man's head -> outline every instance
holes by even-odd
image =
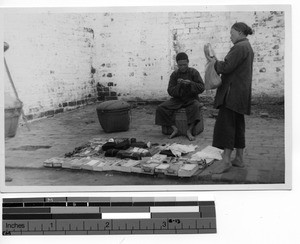
[[[186,53],[182,52],[176,55],[176,60],[178,68],[181,72],[186,72],[186,71],[188,68],[189,61],[188,56]]]

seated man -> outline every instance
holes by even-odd
[[[195,138],[192,134],[193,129],[200,120],[201,119],[199,109],[199,100],[198,95],[204,91],[204,84],[199,72],[195,69],[188,66],[189,62],[188,55],[182,52],[177,54],[176,59],[178,69],[171,74],[168,86],[168,93],[172,98],[169,100],[164,102],[157,107],[156,113],[155,124],[163,126],[169,126],[173,128],[173,131],[169,137],[170,139],[178,135],[178,129],[175,124],[175,111],[181,108],[186,108],[187,119],[188,125],[187,136],[190,141],[195,140]]]

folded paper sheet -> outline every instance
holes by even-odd
[[[222,158],[222,156],[223,150],[212,146],[207,146],[207,147],[200,151],[196,153],[191,156],[191,159],[199,160],[204,159],[212,159],[221,160]]]

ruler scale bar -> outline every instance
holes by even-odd
[[[113,202],[112,201],[111,206],[132,206],[132,202]]]
[[[20,231],[24,232],[28,231],[42,231],[49,230],[47,231],[62,230],[76,230],[76,228],[79,230],[107,230],[130,229],[142,229],[146,230],[153,229],[165,229],[169,228],[174,229],[178,229],[179,227],[183,229],[196,229],[198,225],[201,225],[201,229],[215,229],[214,218],[200,219],[189,218],[180,220],[181,219],[163,218],[153,220],[149,219],[131,219],[131,222],[129,222],[125,219],[101,220],[88,219],[86,220],[75,220],[71,219],[61,220],[49,220],[41,221],[43,220],[27,221],[6,221],[3,227],[15,231]]]
[[[201,217],[200,213],[192,213],[184,212],[186,213],[178,212],[160,213],[162,212],[158,213],[151,213],[151,218],[199,218]]]
[[[126,201],[118,201],[108,198],[94,198],[84,199],[88,201],[81,200],[78,198],[44,198],[36,199],[30,198],[31,199],[22,198],[24,199],[19,198],[15,200],[14,198],[7,198],[3,200],[3,207],[10,205],[7,207],[22,206],[26,206],[28,207],[36,205],[45,206],[51,204],[60,204],[65,206],[80,205],[86,206],[93,203],[109,204],[109,206],[119,206],[123,204],[133,206],[137,204],[143,203],[148,205],[161,206],[181,206],[183,205],[214,206],[214,201],[181,201],[183,200],[177,201],[165,201],[158,201],[158,199],[154,200],[153,198],[149,198],[149,201],[147,200],[148,198],[141,198],[139,201],[137,198],[133,198],[133,201],[128,201],[128,198],[123,199]]]
[[[150,207],[144,206],[140,206],[138,207],[113,207],[115,208],[109,207],[101,207],[100,210],[101,213],[108,213],[125,212],[131,213],[138,212],[145,212],[150,213]]]
[[[187,198],[181,197],[90,197],[49,197],[47,198],[9,198],[3,199],[2,208],[2,235],[87,235],[154,234],[191,234],[216,233],[216,220],[215,205],[214,201],[199,201],[194,197]]]
[[[50,208],[12,208],[4,207],[3,210],[3,214],[10,213],[50,213]]]
[[[108,202],[91,202],[90,201],[89,206],[110,206],[110,203]]]
[[[45,201],[44,206],[66,206],[66,203],[64,202],[46,202]]]
[[[23,203],[3,203],[3,207],[23,207],[24,206]]]
[[[199,212],[199,207],[197,206],[187,206],[181,207],[183,206],[178,206],[174,207],[174,206],[157,207],[153,206],[155,207],[150,207],[150,211],[153,213],[155,213],[162,212],[160,213],[167,212]]]
[[[87,206],[87,202],[69,202],[68,201],[67,206],[80,206],[78,207],[83,206]]]
[[[102,215],[102,219],[142,219],[151,218],[151,214],[149,213],[124,213],[118,212],[120,213],[103,213]]]
[[[51,213],[54,214],[72,213],[100,213],[100,208],[98,207],[66,207],[52,207],[50,210]]]
[[[155,205],[154,202],[133,202],[133,206],[154,206]]]

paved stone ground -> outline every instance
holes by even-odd
[[[189,179],[182,179],[175,177],[162,177],[145,176],[122,173],[92,172],[82,172],[63,169],[48,169],[43,167],[43,161],[52,157],[61,156],[93,138],[99,137],[105,139],[116,137],[134,137],[141,141],[157,143],[167,143],[196,144],[200,150],[212,143],[213,128],[215,121],[216,110],[211,109],[210,105],[206,106],[204,113],[204,132],[197,136],[195,141],[191,142],[184,136],[177,137],[171,140],[161,133],[161,127],[154,125],[155,105],[135,105],[131,111],[131,122],[129,131],[116,133],[105,133],[99,124],[96,112],[97,104],[93,104],[37,121],[30,122],[30,131],[24,126],[19,126],[16,137],[5,139],[5,160],[6,176],[12,179],[6,182],[7,186],[22,185],[121,185],[153,185],[186,184],[269,184],[285,182],[284,118],[283,105],[262,106],[254,106],[252,116],[246,116],[246,146],[244,158],[246,167],[241,169],[232,167],[228,172],[221,174],[212,174],[211,171],[217,163],[213,164],[198,175]]]

